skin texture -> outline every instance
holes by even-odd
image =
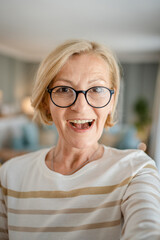
[[[103,147],[98,144],[98,141],[101,136],[103,129],[107,116],[111,113],[113,105],[114,99],[114,94],[109,104],[103,108],[97,109],[92,107],[88,105],[83,94],[79,94],[76,103],[70,107],[66,108],[60,108],[56,106],[51,102],[50,98],[48,98],[49,103],[48,104],[49,108],[48,110],[51,114],[53,121],[57,128],[59,135],[59,139],[56,147],[50,150],[46,158],[46,163],[49,168],[52,169],[54,163],[54,171],[64,174],[68,174],[80,166],[86,161],[90,158],[91,161],[96,160],[103,155]],[[96,86],[103,86],[111,88],[110,78],[109,71],[107,64],[101,57],[91,54],[73,55],[66,63],[61,70],[57,75],[52,85],[52,87],[63,85],[72,87],[77,90],[86,90],[91,87]],[[80,130],[73,128],[69,122],[71,120],[87,120],[89,119],[94,119],[94,123],[89,129],[85,130]]]

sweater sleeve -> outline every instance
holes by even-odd
[[[124,195],[121,207],[122,213],[124,218],[124,222],[122,232],[121,240],[135,240],[139,239],[144,240],[148,240],[152,239],[156,240],[160,239],[160,178],[157,170],[153,161],[149,161],[151,162],[142,167],[136,174],[132,179]]]
[[[7,218],[7,210],[6,203],[3,193],[2,178],[2,166],[0,169],[0,240],[4,240],[9,239],[8,236]]]

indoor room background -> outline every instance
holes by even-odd
[[[35,150],[44,147],[48,147],[56,143],[58,136],[55,126],[43,126],[38,122],[32,122],[32,109],[30,105],[30,98],[37,69],[42,59],[56,46],[65,40],[73,38],[82,38],[100,42],[111,48],[116,54],[120,62],[121,70],[121,83],[120,96],[117,109],[118,121],[114,127],[108,130],[104,129],[104,132],[100,141],[104,144],[122,149],[127,148],[138,148],[142,149],[155,159],[160,170],[160,152],[159,148],[160,144],[160,37],[160,28],[158,21],[160,22],[160,16],[156,13],[160,12],[160,2],[155,0],[146,0],[141,4],[136,0],[134,4],[133,15],[129,0],[122,0],[120,5],[117,0],[111,1],[82,1],[76,5],[74,1],[67,1],[66,6],[62,8],[58,1],[45,1],[45,5],[40,1],[26,1],[29,2],[14,0],[15,6],[10,6],[9,2],[0,0],[1,11],[12,11],[12,16],[7,19],[2,12],[0,22],[0,159],[1,163],[16,155]],[[58,22],[52,17],[49,6],[52,6],[53,12],[59,16]],[[35,29],[30,26],[31,22],[26,20],[31,18],[37,32],[29,32]],[[41,18],[46,18],[43,25],[37,21]],[[122,36],[125,35],[123,39],[131,43],[125,46]],[[49,31],[45,30],[45,24],[49,24]],[[113,15],[107,16],[111,9]],[[121,22],[118,21],[121,16],[124,16]],[[27,7],[25,12],[22,2]],[[17,22],[17,18],[21,19],[22,23]],[[15,19],[15,25],[10,24]],[[82,12],[85,16],[80,16]],[[46,33],[46,38],[42,35]],[[45,13],[42,11],[44,6]],[[8,36],[12,36],[11,40]]]

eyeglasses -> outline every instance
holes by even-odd
[[[106,87],[98,86],[92,87],[85,91],[84,90],[76,91],[74,88],[66,86],[56,86],[56,87],[49,89],[49,87],[46,89],[50,95],[51,101],[58,107],[62,108],[66,108],[72,106],[76,101],[80,93],[83,93],[87,102],[91,107],[96,108],[102,108],[109,104],[110,101],[113,94],[114,94],[114,90],[112,90]]]

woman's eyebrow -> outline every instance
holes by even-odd
[[[61,78],[57,79],[53,82],[55,83],[60,82],[64,82],[70,84],[74,84],[73,81],[66,79]],[[96,83],[101,82],[106,83],[106,80],[105,80],[101,78],[97,79],[92,79],[87,82],[90,84],[95,83],[98,82]]]
[[[72,81],[67,79],[63,79],[59,78],[60,79],[56,79],[54,82],[54,83],[59,82],[65,82],[71,84],[72,84]]]
[[[105,82],[107,81],[101,78],[97,79],[93,79],[88,81],[88,83],[101,82],[107,83]]]

